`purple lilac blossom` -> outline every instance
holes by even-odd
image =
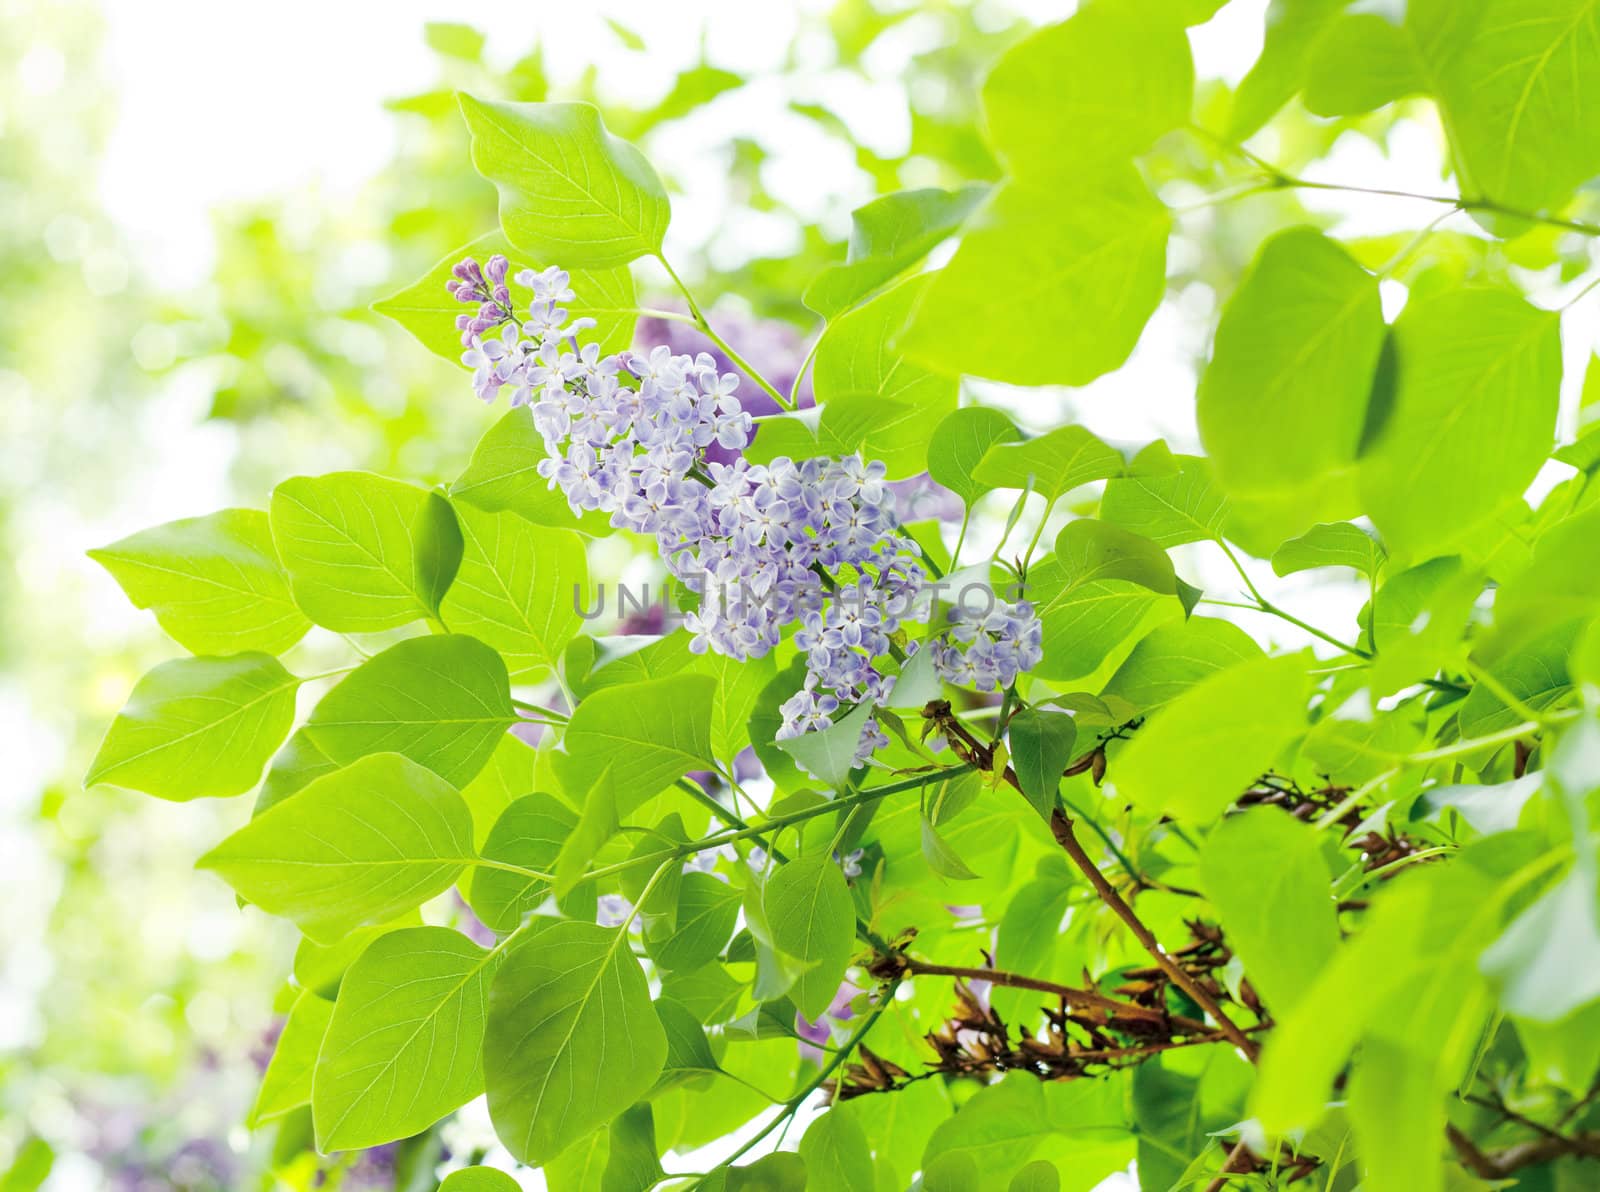
[[[855,456],[750,463],[741,455],[755,433],[752,417],[736,393],[741,379],[708,353],[678,354],[668,345],[608,356],[578,338],[595,320],[569,318],[569,275],[557,268],[516,273],[517,284],[533,292],[524,317],[517,317],[505,280],[510,266],[498,256],[481,268],[469,258],[456,267],[449,289],[460,301],[478,304],[477,314],[459,319],[477,395],[491,402],[509,385],[512,406],[528,405],[548,453],[537,469],[553,489],[561,489],[574,513],[606,512],[614,527],[653,537],[668,571],[701,601],[686,619],[692,650],[743,659],[764,656],[792,626],[808,667],[802,688],[781,705],[779,740],[830,727],[839,708],[864,702],[882,706],[895,681],[875,668],[903,623],[927,618],[919,598],[928,579],[920,560],[903,536],[885,464]],[[936,641],[936,661],[957,683],[1006,684],[1038,660],[1040,633],[1031,605],[999,604],[983,618],[954,626],[960,646]],[[889,739],[869,716],[856,746],[857,765]]]

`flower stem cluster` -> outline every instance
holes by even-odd
[[[803,688],[782,705],[781,739],[829,727],[840,707],[865,701],[882,706],[895,682],[874,664],[891,653],[891,639],[906,621],[925,620],[927,573],[903,536],[884,464],[854,456],[751,463],[741,455],[754,435],[754,423],[737,396],[739,375],[719,372],[711,355],[675,354],[667,347],[602,356],[598,344],[577,342],[594,320],[568,320],[568,274],[557,269],[519,272],[514,280],[532,293],[525,317],[517,317],[505,281],[510,266],[498,256],[481,268],[470,258],[457,266],[449,290],[459,300],[478,304],[477,314],[458,319],[468,349],[463,355],[479,397],[491,402],[509,385],[512,406],[529,405],[548,452],[538,473],[564,493],[574,513],[607,512],[614,527],[653,537],[669,570],[701,603],[687,618],[692,650],[746,659],[765,655],[791,626],[808,665]],[[935,643],[937,665],[959,682],[1006,686],[1038,658],[1039,627],[1030,605],[1001,603],[978,620],[956,618],[955,644]],[[857,744],[858,763],[888,740],[870,717]],[[734,455],[730,463],[707,458],[715,448]]]

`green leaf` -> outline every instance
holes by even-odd
[[[992,69],[981,94],[989,139],[1015,175],[1069,178],[1086,165],[1133,157],[1187,119],[1195,80],[1187,37],[1179,21],[1144,0],[1098,0],[1065,22],[1042,29],[1011,49]]]
[[[1374,693],[1383,697],[1417,680],[1432,676],[1439,668],[1464,651],[1461,636],[1484,584],[1482,574],[1464,567],[1459,556],[1440,557],[1392,575],[1377,591],[1365,620],[1377,655],[1372,665],[1370,681]]]
[[[616,789],[618,813],[624,816],[692,770],[707,768],[713,763],[709,736],[713,680],[706,675],[686,674],[651,681],[630,683],[597,691],[582,699],[566,730],[563,778],[571,790],[590,788],[602,770],[609,768]]]
[[[1262,808],[1224,820],[1212,833],[1201,852],[1200,867],[1206,893],[1215,907],[1234,953],[1242,960],[1246,974],[1273,1014],[1286,1014],[1302,997],[1331,958],[1341,939],[1328,874],[1321,857],[1321,841],[1315,829],[1275,808]]]
[[[1440,1162],[1438,1141],[1446,1125],[1444,1105],[1432,1072],[1408,1049],[1384,1039],[1365,1040],[1350,1077],[1347,1097],[1348,1111],[1365,1172],[1361,1187],[1372,1192],[1435,1192],[1444,1187],[1444,1165]]]
[[[590,864],[606,843],[619,829],[616,786],[612,776],[612,766],[607,764],[586,793],[577,824],[562,845],[556,861],[553,887],[558,900],[564,900],[581,882]]]
[[[1268,240],[1240,286],[1223,310],[1211,359],[1202,376],[1197,397],[1198,425],[1219,484],[1232,497],[1248,497],[1266,505],[1264,533],[1279,539],[1328,517],[1351,513],[1352,474],[1385,333],[1376,278],[1360,267],[1342,247],[1313,229],[1291,228]]]
[[[751,743],[749,721],[763,690],[778,673],[772,654],[743,661],[719,654],[708,654],[699,661],[698,669],[711,675],[715,682],[710,722],[711,755],[730,766],[738,753]]]
[[[1070,587],[1116,580],[1130,581],[1159,594],[1176,594],[1178,581],[1167,552],[1151,540],[1109,523],[1081,517],[1067,523],[1055,539],[1055,554]]]
[[[430,48],[441,54],[472,62],[479,61],[486,40],[483,33],[469,25],[455,22],[427,22],[424,26],[424,38]]]
[[[927,445],[926,468],[933,479],[960,497],[969,507],[992,488],[973,475],[976,466],[995,443],[1016,441],[1022,435],[1007,415],[989,408],[978,406],[959,409],[946,416],[934,429]]]
[[[1141,535],[1166,548],[1204,540],[1219,540],[1228,509],[1226,501],[1214,485],[1209,462],[1200,456],[1176,456],[1177,471],[1167,475],[1134,475],[1110,478],[1101,499],[1100,517],[1105,521]]]
[[[1592,868],[1579,865],[1515,919],[1481,956],[1480,969],[1499,989],[1499,1005],[1509,1012],[1537,1023],[1553,1024],[1600,996],[1600,913]]]
[[[517,251],[499,231],[481,237],[444,256],[421,278],[408,287],[373,303],[372,309],[401,325],[429,350],[455,364],[465,350],[455,324],[456,317],[476,309],[457,300],[445,289],[455,265],[467,257],[483,262],[496,254],[506,255],[520,268]],[[565,305],[572,317],[594,317],[597,325],[585,334],[585,342],[599,343],[602,354],[610,354],[630,347],[639,310],[632,273],[625,266],[612,269],[587,270],[567,269],[575,299]],[[544,263],[567,267],[557,260]]]
[[[460,569],[440,611],[444,620],[457,632],[470,634],[500,651],[512,675],[539,673],[558,665],[567,644],[584,626],[577,602],[587,599],[587,569],[583,541],[574,531],[536,527],[513,513],[487,514],[465,505],[457,511],[464,543]]]
[[[1534,772],[1508,782],[1489,785],[1469,784],[1449,784],[1432,787],[1422,792],[1418,807],[1432,813],[1452,808],[1475,830],[1483,834],[1514,830],[1528,800],[1538,791],[1543,781],[1542,773]]]
[[[645,950],[661,969],[676,972],[698,969],[716,960],[733,934],[738,918],[741,896],[739,891],[710,874],[692,872],[683,875],[674,923],[663,917],[648,921],[644,934]]]
[[[1061,562],[1051,557],[1030,571],[1029,592],[1044,594],[1035,598],[1042,627],[1044,659],[1032,672],[1036,677],[1057,680],[1078,678],[1095,670],[1116,647],[1134,633],[1160,598],[1145,588],[1123,580],[1072,585]]]
[[[434,773],[397,754],[381,752],[313,781],[298,793],[266,810],[202,857],[197,867],[217,871],[242,897],[268,913],[292,918],[310,938],[327,944],[363,924],[382,922],[414,907],[448,888],[473,856],[471,815],[455,789]]]
[[[533,423],[530,408],[521,407],[508,410],[477,442],[467,469],[450,488],[450,498],[459,505],[463,502],[489,513],[512,512],[537,525],[563,529],[577,528],[588,535],[603,535],[611,532],[606,516],[591,513],[580,518],[573,513],[561,489],[551,489],[546,480],[537,474],[537,466],[547,455],[542,436]]]
[[[439,1187],[438,1192],[520,1192],[521,1185],[510,1175],[498,1169],[485,1166],[472,1166],[449,1173]]]
[[[492,828],[480,852],[484,859],[510,864],[553,875],[563,844],[573,834],[579,819],[569,807],[549,795],[536,793],[516,800],[507,807]],[[473,910],[485,925],[500,933],[514,929],[525,914],[537,907],[550,891],[550,881],[489,867],[478,867],[472,874],[469,899]]]
[[[1304,85],[1307,62],[1323,33],[1351,0],[1274,0],[1267,14],[1267,31],[1261,55],[1237,88],[1226,128],[1227,139],[1242,142],[1257,131]]]
[[[375,752],[397,752],[427,767],[458,788],[471,780],[487,763],[503,733],[516,721],[504,663],[495,651],[475,638],[450,634],[407,639],[365,661],[321,699],[303,729],[314,744],[336,763],[345,764]]]
[[[660,1074],[667,1054],[666,1036],[651,1001],[644,972],[629,951],[625,932],[564,920],[512,945],[492,986],[484,1055],[489,1106],[496,1133],[518,1161],[537,1166],[612,1119],[648,1092]]]
[[[779,867],[766,884],[762,901],[774,945],[782,952],[803,962],[807,967],[798,977],[791,992],[797,1007],[809,1021],[818,1021],[835,995],[853,950],[855,916],[850,893],[842,872],[828,856],[818,853],[799,858]]]
[[[302,728],[291,734],[286,742],[272,758],[256,800],[253,814],[257,814],[301,789],[314,778],[340,768],[316,747]]]
[[[929,371],[903,358],[890,346],[933,279],[928,274],[909,279],[830,323],[817,346],[812,385],[823,410],[817,428],[817,441],[823,454],[844,456],[859,452],[863,458],[884,461],[891,477],[909,476],[923,470],[929,433],[938,420],[955,409],[959,382],[953,377]]]
[[[289,732],[295,712],[295,693],[300,681],[268,654],[248,653],[222,658],[183,658],[161,663],[141,677],[107,733],[84,780],[86,787],[105,782],[175,801],[240,794],[258,782],[265,764]]]
[[[1553,441],[1562,369],[1558,317],[1506,292],[1482,289],[1447,291],[1415,297],[1398,318],[1394,330],[1400,375],[1392,407],[1372,446],[1364,450],[1360,473],[1361,496],[1370,516],[1394,553],[1415,558],[1450,540],[1521,494],[1547,457]]]
[[[422,926],[420,914],[414,910],[385,923],[355,929],[331,944],[323,944],[304,936],[298,942],[294,956],[292,972],[296,983],[330,1000],[334,998],[343,976],[350,966],[378,936],[397,928]]]
[[[1600,604],[1600,553],[1592,548],[1600,529],[1600,509],[1590,509],[1566,519],[1544,533],[1536,545],[1532,562],[1520,573],[1503,582],[1496,596],[1494,610],[1498,636],[1514,642],[1525,640],[1575,618],[1591,616]]]
[[[1022,443],[995,442],[972,470],[973,479],[994,488],[1024,489],[1029,487],[1050,502],[1082,484],[1118,475],[1126,466],[1121,454],[1101,441],[1081,426],[1068,425]]]
[[[975,184],[955,191],[927,188],[886,195],[856,209],[852,214],[852,229],[845,263],[825,268],[802,294],[805,305],[827,320],[835,318],[905,271],[955,232],[984,196],[987,188]]]
[[[1169,703],[1209,676],[1249,659],[1262,657],[1261,648],[1242,630],[1228,621],[1206,617],[1194,617],[1158,626],[1142,638],[1112,676],[1100,695],[1124,700],[1144,716]]]
[[[1029,1163],[1014,1175],[1009,1186],[1008,1192],[1060,1192],[1061,1183],[1058,1169],[1050,1162],[1043,1160],[1037,1160]]]
[[[903,355],[930,368],[1024,385],[1059,384],[1082,385],[1123,365],[1164,291],[1170,215],[1130,165],[1116,163],[1057,182],[1008,181],[976,212],[956,254],[936,278],[898,342]]]
[[[1536,712],[1544,711],[1567,697],[1573,690],[1572,678],[1568,672],[1568,659],[1581,627],[1576,623],[1568,623],[1542,635],[1497,661],[1489,670],[1490,677],[1512,695]],[[1522,723],[1522,715],[1503,703],[1494,690],[1481,682],[1474,685],[1461,707],[1458,717],[1461,735],[1465,737],[1484,736]]]
[[[920,836],[922,853],[931,870],[943,878],[959,881],[979,880],[981,876],[971,870],[952,847],[942,838],[930,817],[924,812],[920,817]]]
[[[1165,813],[1186,822],[1203,823],[1215,818],[1304,731],[1308,690],[1305,658],[1298,656],[1253,658],[1206,678],[1160,710],[1114,760],[1110,774],[1119,795],[1147,814]]]
[[[1576,187],[1600,171],[1600,132],[1588,115],[1598,99],[1595,80],[1600,77],[1600,15],[1587,0],[1477,0],[1467,19],[1449,0],[1420,0],[1408,9],[1407,22],[1419,47],[1450,138],[1462,193],[1485,196],[1509,205],[1535,210],[1562,205]]]
[[[653,1112],[649,1103],[641,1102],[630,1107],[611,1122],[609,1130],[610,1143],[607,1163],[602,1177],[601,1192],[649,1192],[665,1177],[658,1156]]]
[[[363,472],[338,472],[316,477],[295,477],[277,486],[271,497],[270,514],[273,541],[289,575],[295,601],[312,621],[338,632],[372,632],[399,627],[419,619],[435,617],[461,557],[461,537],[448,503],[438,495],[404,483]]]
[[[418,1134],[483,1091],[482,1046],[489,988],[503,954],[483,949],[453,930],[427,926],[392,931],[376,939],[346,972],[316,1065],[312,1102],[318,1149],[324,1152],[372,1147]]]
[[[334,1004],[309,989],[302,992],[288,1012],[247,1121],[252,1130],[310,1103],[312,1091],[312,1073],[323,1038],[334,1009]]]
[[[110,573],[136,607],[152,610],[163,629],[185,648],[198,655],[250,652],[279,654],[300,640],[311,625],[291,599],[287,579],[273,546],[267,514],[251,509],[226,509],[207,516],[174,521],[139,532],[87,554]]]
[[[1275,574],[1282,576],[1316,568],[1338,566],[1349,567],[1361,573],[1374,583],[1388,555],[1383,547],[1370,533],[1356,525],[1347,523],[1316,524],[1303,535],[1286,542],[1273,553],[1271,561]]]
[[[671,998],[664,989],[662,997],[654,1003],[667,1039],[667,1055],[661,1077],[651,1094],[652,1097],[669,1088],[697,1078],[723,1072],[713,1055],[702,1024],[685,1006]]]
[[[996,964],[1008,971],[1044,974],[1050,972],[1050,962],[1061,941],[1061,929],[1072,892],[1070,883],[1057,879],[1030,881],[1020,888],[1003,911],[997,931]],[[1041,995],[1033,991],[996,987],[991,990],[991,1003],[1007,1022],[1017,1022],[1037,1012],[1042,1002]]]
[[[1029,708],[1011,717],[1008,733],[1012,762],[1023,792],[1036,811],[1047,820],[1054,806],[1063,771],[1071,761],[1076,740],[1076,725],[1072,717],[1062,713]]]
[[[843,1192],[875,1192],[876,1186],[868,1137],[848,1106],[836,1105],[811,1123],[799,1143],[799,1155],[804,1160],[808,1179],[818,1187]]]
[[[797,765],[830,788],[839,788],[845,784],[854,765],[855,754],[866,723],[875,711],[874,705],[867,701],[858,705],[825,729],[811,731],[775,742],[777,748],[792,758]]]
[[[808,1176],[805,1161],[797,1153],[779,1151],[748,1164],[725,1169],[724,1174],[725,1182],[720,1189],[708,1183],[706,1192],[803,1192],[808,1186]]]
[[[1330,23],[1314,46],[1308,58],[1303,101],[1308,110],[1323,117],[1365,113],[1400,98],[1427,89],[1410,36],[1403,27],[1377,12],[1346,13]]]
[[[536,775],[542,760],[539,751],[524,742],[512,732],[500,737],[487,765],[467,784],[461,788],[461,795],[472,811],[477,841],[484,841],[505,810],[518,799],[535,791],[542,783]]]
[[[462,93],[460,105],[472,137],[472,162],[479,174],[496,184],[500,197],[500,220],[505,233],[517,247],[568,267],[612,268],[660,251],[670,214],[666,191],[648,162],[638,150],[608,133],[597,109],[586,103],[515,104],[482,101]]]

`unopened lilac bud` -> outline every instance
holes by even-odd
[[[478,318],[489,322],[491,326],[503,320],[503,312],[492,300],[486,300],[479,307]]]
[[[496,285],[493,292],[492,297],[494,301],[502,306],[510,306],[511,298],[510,292],[507,286],[502,283]]]
[[[455,265],[452,270],[454,276],[468,283],[477,284],[481,279],[481,271],[477,262],[469,256]]]
[[[484,268],[489,280],[497,284],[503,283],[509,269],[509,261],[504,255],[496,254],[489,259]]]

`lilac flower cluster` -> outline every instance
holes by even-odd
[[[969,686],[981,691],[1000,690],[1010,686],[1020,673],[1030,669],[1042,659],[1042,625],[1030,603],[1022,600],[1012,603],[997,599],[992,608],[981,613],[958,606],[950,611],[951,626],[946,639],[933,641],[935,667],[943,678],[958,686]]]
[[[511,266],[498,255],[481,268],[470,258],[457,266],[449,290],[478,311],[459,320],[475,390],[488,402],[510,385],[512,406],[529,405],[548,452],[538,473],[565,494],[574,512],[608,512],[613,526],[654,537],[667,568],[701,603],[687,618],[692,648],[742,659],[764,656],[792,625],[808,666],[803,688],[782,705],[781,739],[828,727],[840,706],[868,701],[881,706],[895,681],[875,668],[903,623],[927,617],[919,599],[928,576],[900,533],[895,497],[885,481],[885,465],[852,457],[752,464],[742,456],[755,430],[736,393],[740,377],[720,371],[713,356],[677,354],[667,347],[603,356],[593,342],[579,347],[577,338],[594,320],[571,320],[564,304],[574,300],[566,272],[523,270],[515,281],[533,292],[525,317],[517,317],[505,281]],[[935,662],[973,682],[1008,682],[1038,659],[1038,626],[1030,607],[999,605],[995,613],[955,630],[969,652],[941,644]],[[857,744],[858,763],[888,740],[870,717]]]

